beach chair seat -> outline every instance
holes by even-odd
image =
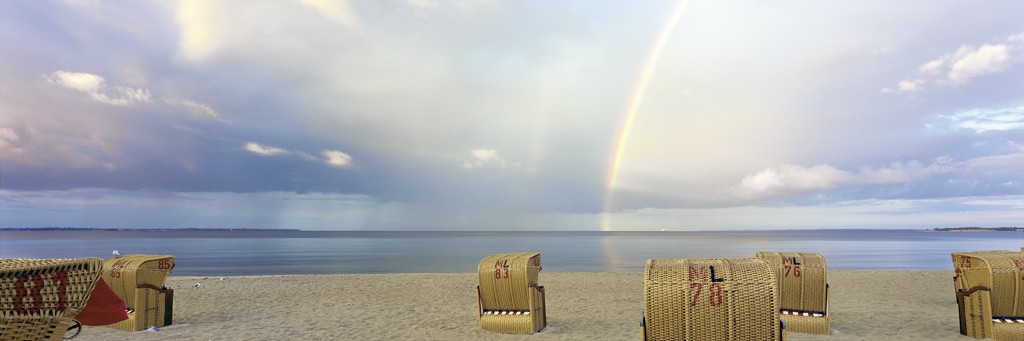
[[[986,338],[1002,341],[1010,340],[1017,341],[1024,341],[1024,252],[998,251],[982,251],[978,252],[952,252],[952,259],[955,271],[954,284],[959,311],[960,333],[979,339]]]
[[[160,327],[172,324],[173,308],[173,290],[165,286],[165,280],[175,265],[173,256],[162,255],[133,254],[104,260],[102,277],[116,294],[123,299],[128,310],[128,319],[113,324],[103,325],[106,327],[130,331],[138,331],[153,327]]]
[[[779,298],[776,286],[775,272],[766,261],[754,258],[737,258],[733,259],[650,259],[646,262],[644,276],[644,294],[643,337],[648,340],[782,340],[784,331],[779,315]]]
[[[518,253],[496,254],[487,257],[480,261],[478,268],[479,283],[478,288],[478,304],[481,329],[504,333],[535,333],[546,327],[545,288],[537,283],[541,269],[539,253]]]
[[[95,258],[67,259],[6,259],[0,259],[0,340],[62,340],[74,319],[83,309],[100,276],[102,260]]]
[[[780,304],[781,318],[785,323],[787,332],[792,332],[829,335],[830,331],[830,316],[828,312],[828,292],[827,271],[825,259],[821,254],[813,253],[767,252],[756,252],[756,258],[767,261],[774,269],[778,283],[778,289],[780,293]]]

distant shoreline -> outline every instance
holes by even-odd
[[[40,227],[38,228],[0,228],[0,231],[278,231],[299,232],[304,230],[296,229],[271,229],[249,228],[90,228],[68,227]]]
[[[372,234],[387,233],[534,233],[538,232],[559,233],[599,233],[603,232],[626,233],[649,233],[658,232],[681,233],[706,233],[710,232],[721,233],[768,232],[832,231],[884,230],[893,231],[956,232],[1024,232],[1024,227],[962,227],[918,229],[887,229],[883,228],[851,229],[802,229],[798,228],[788,229],[744,230],[682,230],[668,231],[664,230],[608,231],[573,230],[550,230],[544,231],[532,230],[512,231],[490,230],[313,230],[274,228],[198,228],[194,227],[186,228],[98,228],[76,227],[0,227],[0,231],[9,232],[196,232],[200,233],[209,232],[238,232],[281,233],[298,232],[307,233],[368,233]]]
[[[926,230],[929,232],[1024,232],[1024,227],[998,227],[994,228],[976,227],[959,227],[957,228],[936,228]]]

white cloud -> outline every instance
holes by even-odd
[[[744,178],[741,183],[742,188],[748,190],[753,193],[762,193],[785,185],[781,182],[781,177],[775,169],[769,168],[755,174]]]
[[[918,69],[921,73],[934,75],[940,73],[942,68],[946,61],[945,58],[942,58],[930,61],[920,66]]]
[[[984,44],[977,48],[967,45],[963,45],[955,52],[945,54],[938,58],[929,61],[919,66],[917,70],[920,77],[914,81],[906,80],[900,81],[895,88],[883,88],[882,93],[897,93],[916,92],[922,90],[922,85],[932,82],[943,85],[959,85],[964,84],[977,77],[998,72],[1008,68],[1014,62],[1010,55],[1014,50],[1022,47],[1008,44]],[[1024,41],[1024,33],[1007,37],[1008,42]]]
[[[57,71],[47,75],[42,76],[50,83],[88,94],[97,102],[118,106],[132,106],[137,103],[150,102],[152,97],[148,90],[116,86],[108,89],[104,78],[95,74],[63,71]]]
[[[1020,129],[1024,129],[1024,106],[999,109],[976,109],[960,112],[952,115],[942,116],[950,121],[950,125],[955,129],[972,129],[979,133],[990,131],[1002,131]]]
[[[189,99],[181,101],[181,104],[190,110],[192,113],[200,116],[212,118],[224,122],[229,122],[223,118],[219,112],[206,104]]]
[[[1024,172],[1024,145],[1009,142],[1014,152],[1007,154],[983,156],[958,162],[948,155],[939,157],[927,163],[916,160],[905,162],[896,162],[877,167],[863,166],[856,173],[838,169],[829,165],[819,165],[811,167],[804,167],[797,165],[786,165],[768,168],[755,174],[747,176],[728,190],[732,197],[747,200],[774,197],[825,190],[840,186],[862,184],[894,184],[925,180],[934,175],[955,173],[966,174],[979,171],[992,170],[1012,171],[1017,168]]]
[[[0,127],[0,148],[3,148],[12,145],[13,142],[17,142],[19,140],[19,136],[15,133],[13,129],[6,127]]]
[[[342,168],[346,168],[351,166],[353,160],[352,156],[347,153],[341,151],[335,150],[325,150],[321,153],[326,159],[326,161],[329,165]]]
[[[898,83],[898,88],[897,88],[899,92],[915,92],[922,89],[921,85],[922,86],[926,81],[919,79],[911,81],[905,80]]]
[[[105,82],[104,78],[94,74],[62,71],[56,71],[46,78],[52,83],[63,86],[70,89],[77,90],[81,92],[90,93],[98,92],[103,86]]]
[[[21,159],[27,151],[17,145],[20,139],[19,135],[12,129],[8,127],[0,127],[0,153],[6,160],[17,159]]]
[[[915,92],[923,90],[923,85],[926,84],[926,81],[922,79],[917,79],[915,80],[906,80],[900,81],[897,85],[896,89],[886,88],[882,89],[882,93],[896,93]]]
[[[1009,55],[1010,47],[1007,45],[994,45],[986,44],[977,49],[968,46],[964,46],[957,52],[955,56],[950,62],[950,69],[947,75],[949,81],[956,83],[964,83],[974,77],[999,71],[1007,67],[1010,61]]]
[[[351,166],[352,158],[349,154],[336,150],[325,150],[320,153],[325,159],[321,159],[307,152],[301,151],[296,151],[278,147],[264,145],[254,142],[248,142],[244,147],[245,151],[264,156],[288,156],[299,157],[308,161],[315,161],[322,160],[332,166],[344,168]]]
[[[471,151],[471,154],[479,160],[483,161],[494,160],[499,158],[496,150],[492,149],[477,149]]]
[[[778,167],[768,168],[756,174],[745,177],[734,189],[734,193],[740,197],[748,199],[805,192],[830,188],[850,177],[849,173],[824,164],[811,167],[804,167],[796,165],[785,164]]]
[[[248,142],[245,146],[245,150],[257,154],[267,156],[274,156],[289,153],[289,151],[285,149],[276,147],[266,146],[259,144],[255,142]]]
[[[490,167],[505,168],[509,166],[509,162],[507,161],[499,155],[497,150],[484,148],[482,149],[475,149],[470,151],[470,153],[473,157],[472,159],[463,161],[462,167],[466,169],[476,169],[484,167]]]

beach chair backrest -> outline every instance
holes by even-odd
[[[0,259],[0,340],[61,340],[72,321],[83,309],[100,275],[102,260],[95,258],[67,259],[6,259]]]
[[[163,255],[132,254],[104,260],[103,279],[120,298],[124,299],[126,307],[130,310],[127,320],[105,326],[117,329],[132,331],[137,331],[145,329],[151,326],[159,327],[171,324],[171,318],[173,314],[173,291],[165,287],[166,278],[175,266],[174,256]]]
[[[651,340],[781,340],[782,332],[779,321],[779,301],[774,270],[767,262],[754,258],[734,259],[651,259],[646,262],[644,276],[644,338]]]
[[[529,293],[531,284],[535,286],[539,285],[540,259],[540,253],[512,253],[494,254],[481,260],[478,267],[478,273],[480,289],[481,303],[485,310],[524,310],[530,308]]]
[[[781,308],[803,311],[826,313],[828,308],[827,295],[827,271],[825,258],[819,253],[765,252],[756,252],[756,258],[767,261],[775,271],[781,296]]]
[[[977,286],[989,287],[991,300],[991,312],[993,316],[1024,316],[1024,252],[996,251],[982,251],[980,252],[956,252],[952,254],[954,268],[957,274],[955,285],[957,290],[969,290]]]

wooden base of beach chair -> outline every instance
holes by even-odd
[[[791,332],[826,335],[830,334],[830,316],[814,313],[810,313],[783,311],[781,317],[782,320],[785,324],[787,332]]]

